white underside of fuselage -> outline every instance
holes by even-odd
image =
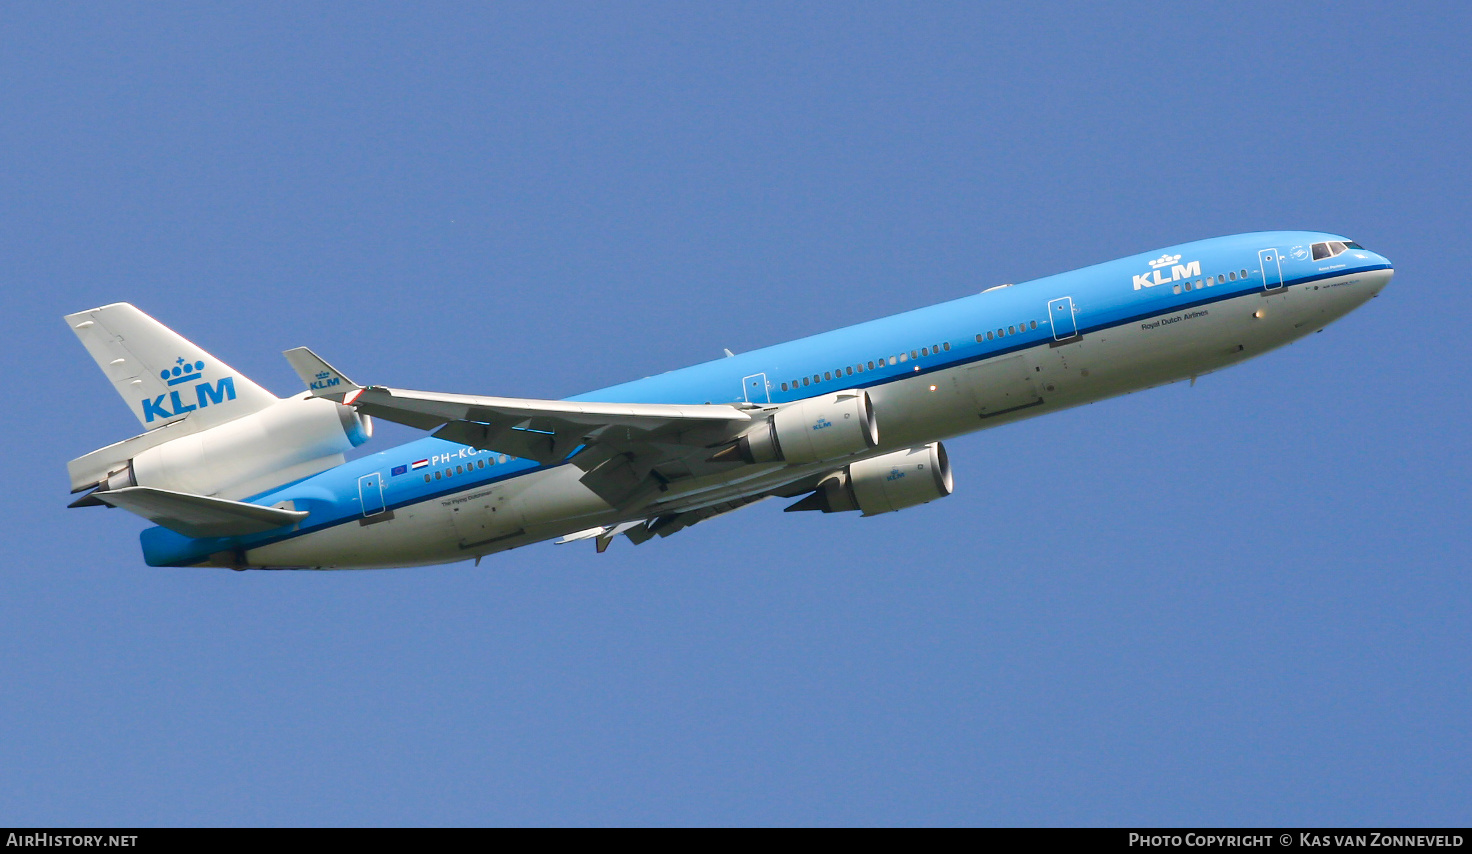
[[[869,387],[882,441],[873,456],[1209,373],[1284,345],[1324,327],[1374,296],[1392,278],[1391,270],[1356,273],[1272,292],[1259,292],[1085,334],[1081,337]],[[676,481],[652,503],[636,508],[614,509],[580,483],[582,472],[570,463],[399,508],[371,522],[354,521],[245,551],[248,565],[336,568],[381,568],[444,563],[470,559],[604,525],[700,508],[761,494],[853,462],[853,457],[805,466],[754,465],[719,474]]]

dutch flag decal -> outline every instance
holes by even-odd
[[[422,459],[412,463],[410,467],[411,469],[416,470],[429,466],[429,459]]]

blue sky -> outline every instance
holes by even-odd
[[[667,824],[1459,824],[1471,820],[1468,345],[1455,324],[1472,312],[1459,253],[1470,217],[1471,14],[1463,4],[212,4],[14,4],[0,8],[0,267],[4,357],[14,376],[3,422],[6,532],[0,576],[0,825]],[[1319,335],[1225,372],[948,442],[958,489],[948,500],[877,519],[784,515],[773,501],[643,546],[535,545],[480,564],[360,573],[261,573],[145,568],[136,545],[142,522],[121,511],[67,510],[65,461],[133,433],[137,424],[59,318],[110,301],[130,300],[281,395],[299,388],[280,351],[309,344],[358,380],[438,390],[556,398],[938,301],[1191,239],[1279,227],[1339,231],[1394,260],[1397,280],[1377,299]],[[416,436],[389,424],[369,448]]]

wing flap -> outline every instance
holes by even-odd
[[[479,448],[509,453],[546,463],[559,462],[580,445],[595,441],[628,443],[713,428],[722,433],[751,421],[750,415],[733,406],[579,402],[491,397],[413,391],[373,386],[346,397],[345,401],[369,415],[422,429],[438,429],[435,436]]]
[[[441,423],[453,420],[496,421],[524,420],[597,426],[611,424],[648,429],[653,421],[662,423],[676,421],[741,422],[750,420],[750,416],[733,406],[721,404],[654,404],[583,402],[493,397],[412,391],[375,386],[363,390],[351,403],[361,407],[371,406],[393,411],[442,419]],[[538,424],[532,423],[525,426],[536,428]]]
[[[284,354],[314,395],[338,400],[369,416],[432,432],[439,439],[552,465],[570,459],[586,472],[584,483],[611,504],[622,506],[649,498],[671,480],[692,475],[691,460],[708,462],[709,448],[731,441],[767,411],[752,404],[661,404],[524,399],[429,392],[358,385],[307,348],[297,348]]]
[[[127,487],[119,489],[93,493],[93,497],[110,506],[122,508],[186,536],[199,538],[237,536],[266,531],[292,524],[307,516],[307,512],[268,507],[236,501],[148,487]]]

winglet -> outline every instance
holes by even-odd
[[[361,388],[306,347],[300,347],[284,351],[285,358],[307,386],[313,397],[323,397],[340,402],[346,395]]]

